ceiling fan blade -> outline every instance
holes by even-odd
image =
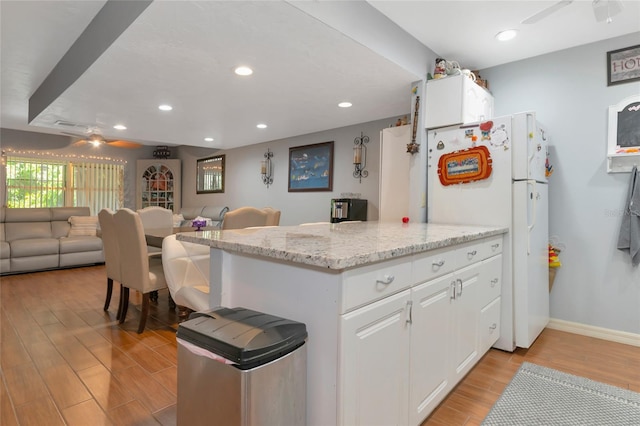
[[[74,142],[69,146],[82,146],[88,144],[88,141],[85,139],[81,139],[79,140]]]
[[[122,140],[115,140],[111,141],[106,142],[108,145],[120,148],[136,149],[142,147],[142,144],[134,142]]]
[[[79,134],[68,132],[60,132],[61,134],[78,138],[84,139],[88,136],[85,134]]]
[[[573,0],[562,0],[542,10],[527,18],[520,23],[525,24],[533,24],[541,20],[554,13],[558,10],[566,6],[567,6],[573,2]]]

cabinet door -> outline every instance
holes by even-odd
[[[457,383],[471,368],[479,358],[478,349],[478,325],[479,309],[477,301],[481,267],[480,262],[459,270],[455,274],[455,294],[453,314],[454,316],[452,338],[454,339],[451,358],[454,363],[453,376],[453,382]]]
[[[452,294],[454,279],[454,275],[451,273],[419,285],[412,289],[411,363],[410,368],[410,425],[419,425],[443,399],[453,386],[450,380],[449,365],[451,338],[451,324],[453,303]]]
[[[406,425],[408,421],[409,368],[409,311],[410,290],[406,290],[341,316],[340,385],[338,399],[340,406],[340,425]]]

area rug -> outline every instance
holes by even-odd
[[[520,368],[481,425],[487,426],[496,425],[514,426],[519,425],[617,425],[640,425],[640,394],[635,392],[525,362]]]

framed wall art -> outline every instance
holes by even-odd
[[[633,46],[608,52],[607,53],[607,64],[608,68],[607,73],[607,84],[608,86],[636,81],[640,81],[640,45]]]
[[[197,160],[196,171],[196,194],[209,193],[224,193],[225,167],[225,155],[219,155],[210,157]]]
[[[289,148],[289,167],[288,192],[294,192],[321,191],[332,191],[333,159],[334,141]]]

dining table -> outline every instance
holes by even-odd
[[[171,227],[149,228],[144,229],[145,237],[146,242],[148,246],[159,248],[162,248],[162,243],[165,237],[175,234],[179,233],[190,232],[199,232],[196,228],[189,226],[183,226],[181,227]],[[199,231],[218,230],[221,228],[214,226],[200,227]]]

